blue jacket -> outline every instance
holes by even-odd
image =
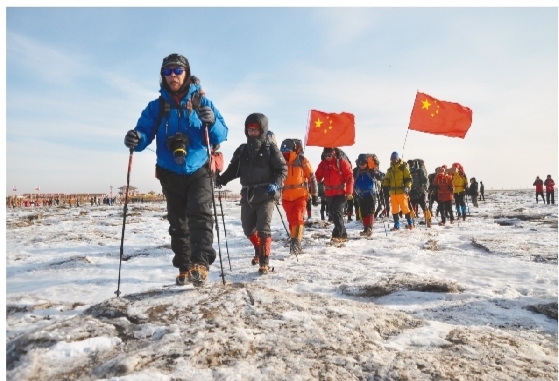
[[[189,116],[186,105],[192,94],[200,89],[199,85],[192,84],[188,92],[181,100],[180,104],[181,108],[176,108],[176,103],[165,88],[160,89],[161,96],[171,105],[169,118],[163,117],[159,126],[155,126],[160,114],[160,104],[158,99],[151,101],[143,111],[134,130],[140,133],[140,143],[135,147],[135,152],[141,152],[153,141],[157,129],[156,146],[157,164],[163,168],[182,175],[188,175],[192,174],[204,165],[208,160],[208,155],[203,124],[194,109]],[[201,101],[201,106],[210,106],[215,114],[215,122],[209,129],[209,138],[211,145],[220,144],[227,139],[228,129],[222,116],[210,100],[203,97]],[[189,143],[186,149],[187,153],[185,162],[181,165],[176,164],[172,153],[167,146],[167,138],[179,132],[188,135]]]
[[[383,181],[384,177],[384,173],[371,170],[362,170],[358,168],[354,168],[354,192],[360,197],[369,197],[373,195],[377,195],[378,191],[376,181],[377,180]]]

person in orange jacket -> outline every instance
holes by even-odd
[[[347,199],[353,199],[353,187],[354,181],[352,167],[349,161],[344,159],[337,153],[335,148],[325,147],[321,156],[324,158],[320,163],[315,173],[317,181],[324,181],[325,195],[334,227],[332,234],[332,243],[338,243],[347,241],[347,234],[344,223],[344,209]]]
[[[318,192],[317,181],[313,170],[310,161],[302,155],[302,147],[299,139],[285,139],[282,143],[280,149],[287,164],[287,176],[284,182],[282,190],[282,205],[288,221],[291,241],[290,244],[290,254],[302,254],[303,252],[301,244],[303,233],[305,217],[305,213],[307,209],[307,202],[310,194],[312,205],[318,206]]]

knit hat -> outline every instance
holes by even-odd
[[[280,149],[282,152],[295,151],[296,147],[296,146],[292,139],[285,139],[282,143]]]
[[[190,75],[190,68],[188,60],[183,56],[179,54],[173,53],[163,59],[162,63],[161,70],[169,66],[174,65],[182,67],[186,69],[188,76]]]
[[[395,161],[399,160],[399,154],[397,152],[393,152],[390,157],[391,162],[393,160],[397,160]]]

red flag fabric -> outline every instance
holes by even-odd
[[[410,118],[409,129],[433,134],[464,138],[472,122],[472,110],[457,103],[442,101],[423,93],[417,92],[415,101]]]
[[[341,114],[331,113],[327,113],[315,110],[311,110],[306,139],[306,146],[332,147],[349,146],[355,144],[355,129],[354,114],[343,112]]]

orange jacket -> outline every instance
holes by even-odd
[[[311,165],[308,159],[292,151],[287,161],[287,176],[283,183],[282,196],[282,200],[293,201],[301,197],[308,198],[309,188],[312,195],[317,195],[317,181]]]

